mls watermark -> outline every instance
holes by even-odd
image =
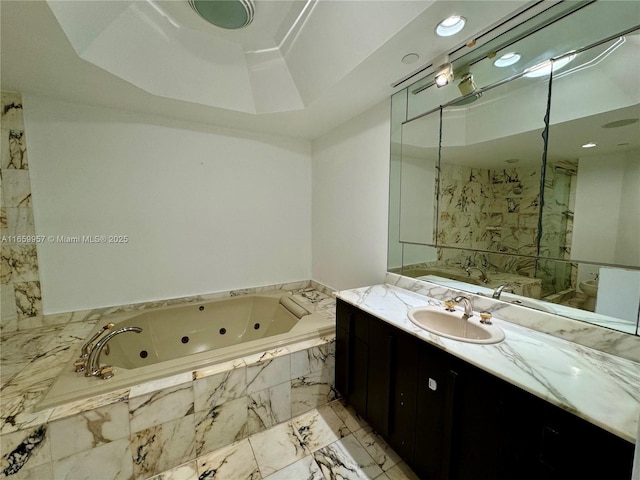
[[[67,244],[125,244],[129,242],[129,235],[77,235],[73,236],[65,235],[4,235],[0,238],[2,243],[21,244],[34,244],[44,243]]]

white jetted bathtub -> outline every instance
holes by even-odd
[[[121,333],[112,338],[100,356],[100,365],[112,365],[115,376],[106,380],[96,377],[88,377],[74,371],[73,361],[67,365],[37,408],[47,408],[113,391],[118,389],[183,372],[191,371],[289,344],[333,333],[335,326],[334,320],[308,310],[301,301],[283,290],[274,291],[164,308],[150,311],[109,316],[108,321],[114,323],[113,327],[101,337],[124,327],[139,327],[143,331]],[[106,324],[103,319],[96,327],[89,338]]]

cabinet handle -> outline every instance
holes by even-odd
[[[443,478],[449,478],[450,474],[450,468],[452,460],[452,445],[454,425],[454,408],[456,385],[458,376],[457,372],[450,370],[448,373],[448,379],[446,387],[445,419],[443,449],[442,466]]]

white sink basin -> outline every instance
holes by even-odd
[[[426,306],[410,310],[408,314],[409,319],[416,325],[421,328],[435,334],[452,339],[464,342],[480,344],[492,344],[501,342],[504,338],[504,331],[495,325],[487,325],[480,323],[480,318],[477,313],[472,317],[468,319],[462,319],[463,313],[460,309],[453,312],[446,311],[444,307]]]

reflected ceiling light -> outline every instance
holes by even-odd
[[[442,37],[446,37],[454,35],[460,32],[464,27],[466,23],[466,19],[464,17],[457,15],[453,15],[443,20],[437,25],[436,30],[437,35]]]
[[[505,67],[510,66],[516,63],[521,59],[521,54],[514,52],[510,52],[501,56],[501,57],[494,61],[494,66],[501,68]]]
[[[580,147],[585,148],[592,148],[597,146],[597,144],[593,142],[589,142],[589,143],[584,144]]]
[[[607,124],[602,125],[602,128],[618,128],[629,125],[639,122],[640,119],[636,118],[630,118],[628,119],[624,119],[607,123]]]
[[[548,60],[540,63],[526,70],[525,77],[532,78],[547,76],[553,71],[556,71],[562,68],[572,61],[576,57],[575,53],[556,60]]]
[[[468,95],[476,91],[477,87],[473,79],[473,74],[469,73],[464,74],[459,83],[458,87],[462,95]]]
[[[451,63],[447,63],[439,67],[438,71],[435,76],[435,83],[438,88],[442,87],[446,85],[454,79],[453,68]]]
[[[505,162],[511,164],[517,163],[521,160],[516,158],[512,158],[510,159],[505,160]]]
[[[252,0],[188,0],[189,5],[206,21],[216,26],[227,29],[237,29],[242,28],[248,25],[252,22],[255,10]]]

